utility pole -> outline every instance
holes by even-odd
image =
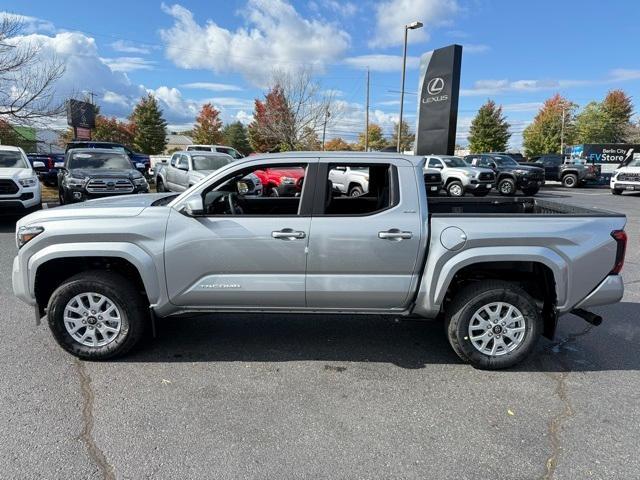
[[[326,150],[325,149],[325,143],[326,127],[328,119],[330,116],[329,108],[327,107],[325,114],[324,122],[323,126],[322,143],[322,151]]]
[[[565,118],[565,108],[563,105],[562,110],[561,129],[561,150],[560,154],[564,156],[564,138]]]
[[[404,26],[404,45],[403,54],[402,75],[401,86],[400,107],[400,111],[398,124],[397,141],[397,151],[401,154],[401,139],[403,116],[404,88],[405,89],[406,60],[407,54],[407,44],[408,30],[411,29],[412,30],[421,28],[423,26],[422,22],[417,21],[411,23]]]
[[[366,92],[366,102],[365,125],[365,144],[364,149],[367,153],[369,149],[369,100],[370,76],[370,70],[368,66],[367,69]]]

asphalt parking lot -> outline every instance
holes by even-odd
[[[573,316],[562,317],[556,341],[541,340],[533,357],[512,371],[481,372],[459,362],[447,343],[440,324],[401,319],[348,317],[227,315],[161,321],[157,340],[150,339],[135,353],[117,362],[83,363],[60,350],[44,325],[35,327],[32,310],[13,297],[10,281],[11,263],[15,254],[14,219],[0,220],[0,361],[0,478],[215,478],[338,478],[531,479],[535,478],[582,479],[638,478],[640,467],[637,446],[640,442],[640,252],[640,194],[611,195],[606,188],[568,190],[552,187],[541,190],[540,196],[562,202],[623,212],[628,216],[629,241],[624,276],[627,290],[621,304],[596,309],[606,320],[596,328]]]

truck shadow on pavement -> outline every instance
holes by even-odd
[[[220,314],[222,315],[162,319],[158,321],[158,337],[147,341],[141,348],[121,360],[125,362],[286,362],[293,361],[389,363],[405,369],[421,369],[430,364],[462,364],[449,345],[441,322],[373,316],[351,316]],[[594,327],[571,315],[562,317],[555,340],[542,339],[528,360],[505,372],[524,371],[551,372],[621,370],[640,370],[640,357],[637,346],[640,342],[640,329],[636,326],[640,313],[640,303],[619,303],[599,310],[605,319],[601,326]]]

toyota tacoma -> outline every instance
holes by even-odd
[[[116,357],[130,351],[159,317],[224,312],[355,314],[406,316],[442,321],[451,347],[462,360],[480,368],[494,369],[512,366],[529,355],[540,336],[553,337],[559,317],[571,312],[596,325],[602,320],[588,308],[618,302],[623,296],[622,270],[626,243],[625,216],[531,198],[445,198],[428,196],[423,179],[424,158],[397,154],[359,153],[293,152],[249,157],[227,165],[182,194],[149,194],[95,200],[29,214],[17,223],[16,240],[19,250],[12,267],[13,290],[20,299],[34,307],[38,322],[45,314],[52,333],[61,347],[80,358],[98,360]],[[246,175],[270,169],[302,170],[304,176],[300,195],[291,197],[244,196]],[[366,168],[369,173],[367,192],[355,197],[336,192],[328,175],[335,167]]]

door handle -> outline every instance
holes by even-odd
[[[378,238],[388,240],[396,241],[400,241],[406,239],[412,239],[412,232],[406,231],[402,231],[398,229],[391,229],[387,231],[382,231],[378,233]]]
[[[286,228],[279,231],[272,231],[272,237],[276,239],[289,240],[299,239],[303,239],[307,236],[304,231],[296,231],[290,228]]]

